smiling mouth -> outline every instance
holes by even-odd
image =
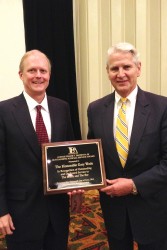
[[[127,82],[127,80],[123,80],[125,81],[117,81],[118,83],[122,85],[122,84],[126,84]]]
[[[32,82],[35,84],[43,84],[43,82]]]

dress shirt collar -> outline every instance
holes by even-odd
[[[136,100],[138,90],[138,86],[136,85],[135,89],[127,96],[128,102],[128,103],[132,103],[137,101]],[[118,107],[120,104],[120,99],[122,98],[115,90],[115,103]]]
[[[24,91],[23,90],[23,94],[26,100],[29,110],[30,111],[31,111],[36,108],[37,105],[39,105],[39,103],[37,102]],[[49,112],[47,98],[46,94],[45,92],[45,96],[43,100],[40,104],[42,107],[45,111]]]

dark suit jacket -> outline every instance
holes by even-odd
[[[166,237],[167,229],[167,98],[143,91],[139,87],[137,98],[129,152],[128,159],[123,170],[117,152],[113,134],[113,119],[115,94],[113,93],[90,104],[88,108],[88,121],[89,125],[88,138],[101,138],[104,154],[106,173],[107,179],[113,179],[121,177],[132,178],[136,184],[139,194],[135,196],[131,194],[123,197],[111,197],[101,193],[100,198],[106,226],[113,236],[119,238],[123,236],[125,226],[126,212],[128,212],[134,237],[137,242],[146,244],[162,237]]]
[[[67,194],[44,196],[43,188],[42,159],[41,149],[38,143],[36,134],[32,124],[27,105],[23,93],[19,96],[5,101],[0,102],[0,217],[10,212],[16,229],[12,237],[14,239],[22,241],[23,240],[37,240],[41,238],[45,232],[49,219],[50,219],[59,236],[62,237],[68,233],[69,211],[69,199]],[[67,103],[59,99],[47,96],[51,119],[52,135],[51,142],[74,140],[70,117],[69,107]]]

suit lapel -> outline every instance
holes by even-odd
[[[58,113],[56,109],[56,105],[52,105],[52,102],[50,98],[48,97],[50,96],[47,97],[48,101],[48,105],[50,114],[51,124],[51,142],[54,142],[58,140],[57,137],[57,130],[58,132],[57,125],[58,123],[56,122]]]
[[[36,134],[32,123],[28,108],[27,104],[23,95],[22,93],[16,100],[14,103],[12,113],[13,111],[13,116],[14,116],[17,123],[22,133],[22,134],[32,150],[37,156],[41,158],[41,150],[38,143]]]
[[[145,92],[140,89],[139,88],[138,93],[136,103],[135,113],[134,118],[132,131],[130,145],[128,157],[127,161],[127,165],[129,165],[138,147],[142,136],[148,119],[150,112],[150,107],[149,103],[146,99],[144,93]]]
[[[106,102],[104,106],[104,110],[102,120],[105,137],[105,140],[107,144],[106,150],[109,150],[109,154],[111,155],[112,161],[116,162],[114,163],[121,166],[119,167],[122,168],[117,151],[114,137],[113,130],[114,111],[115,93],[112,93],[110,96],[110,97]]]

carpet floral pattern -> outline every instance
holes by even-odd
[[[109,249],[107,241],[106,230],[104,224],[101,208],[99,202],[99,195],[97,190],[93,190],[89,191],[85,191],[85,198],[82,206],[81,213],[77,214],[71,214],[70,232],[69,237],[69,250],[107,250]],[[137,246],[134,242],[134,250],[137,250]]]
[[[1,234],[0,236],[0,250],[6,250],[7,249],[5,245],[5,241],[3,236]]]
[[[69,237],[69,250],[109,250],[106,238],[106,231],[104,225],[102,214],[99,204],[99,199],[98,192],[94,190],[90,190],[92,191],[86,191],[85,194],[84,202],[82,206],[81,213],[77,214],[71,214],[70,232]]]

